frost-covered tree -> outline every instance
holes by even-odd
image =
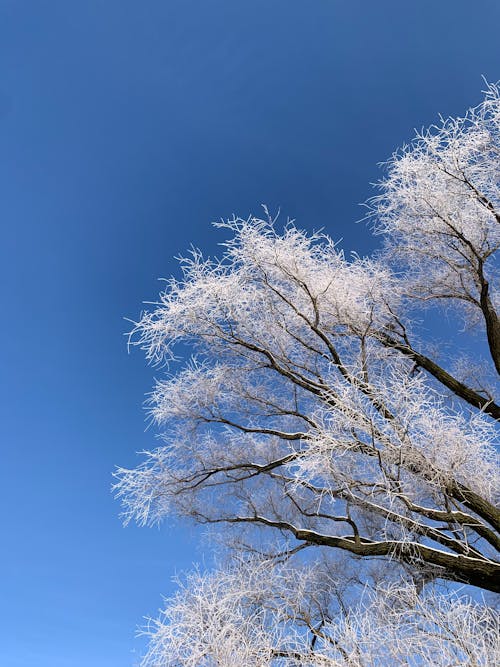
[[[249,561],[207,574],[193,573],[168,603],[160,618],[152,622],[147,631],[151,638],[149,651],[143,663],[146,667],[169,666],[197,667],[201,666],[250,667],[273,665],[320,667],[393,667],[397,665],[425,667],[469,665],[487,667],[497,667],[500,657],[498,617],[492,609],[459,595],[440,595],[427,591],[421,592],[412,584],[392,584],[364,594],[348,613],[338,605],[339,595],[338,578],[325,573],[324,567],[294,567]]]
[[[151,418],[162,428],[165,444],[149,453],[135,470],[118,469],[116,490],[123,503],[125,519],[154,524],[173,514],[202,523],[223,525],[231,562],[210,575],[193,574],[150,629],[151,643],[144,665],[457,665],[493,665],[499,662],[494,610],[474,593],[471,600],[449,591],[462,583],[490,593],[500,592],[497,427],[500,416],[497,379],[500,368],[499,276],[500,214],[500,94],[491,86],[483,102],[463,118],[441,121],[393,156],[370,210],[376,231],[384,236],[384,250],[372,258],[346,257],[331,239],[323,233],[307,234],[289,222],[280,233],[274,220],[236,219],[220,224],[230,235],[220,260],[205,259],[198,250],[183,262],[183,279],[170,281],[155,307],[142,315],[131,335],[131,343],[142,348],[150,362],[167,365],[170,374],[157,381],[150,399]],[[459,332],[444,344],[439,342],[436,316],[442,306]]]

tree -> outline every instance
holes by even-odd
[[[350,612],[339,613],[332,601],[338,601],[338,577],[328,577],[322,567],[269,567],[269,563],[247,562],[208,574],[193,573],[169,602],[160,619],[154,621],[149,629],[151,645],[143,664],[151,667],[160,665],[193,667],[216,665],[250,667],[265,665],[286,665],[318,667],[411,665],[429,667],[448,665],[478,665],[494,667],[498,664],[498,619],[491,609],[456,595],[422,594],[412,585],[390,585],[364,597]]]
[[[384,644],[393,664],[499,664],[495,613],[485,602],[457,597],[452,588],[465,584],[487,592],[500,593],[498,477],[495,447],[500,408],[494,392],[500,365],[498,254],[500,239],[500,94],[490,85],[483,102],[463,118],[442,120],[392,157],[378,195],[370,202],[370,217],[385,246],[374,258],[346,257],[325,233],[306,234],[289,222],[280,234],[274,219],[235,219],[219,224],[231,233],[221,260],[206,260],[198,250],[183,260],[183,279],[171,279],[153,311],[143,313],[131,334],[131,344],[141,346],[150,362],[181,367],[157,381],[150,398],[150,417],[164,429],[165,444],[149,453],[135,470],[118,469],[116,491],[123,502],[125,519],[154,524],[172,513],[203,523],[233,528],[225,537],[232,560],[210,575],[194,574],[151,629],[151,646],[145,665],[346,665],[389,664],[377,653]],[[462,321],[467,329],[446,345],[432,343],[437,308],[444,307],[457,328]],[[460,353],[460,344],[477,357],[479,348],[489,357],[483,364]]]

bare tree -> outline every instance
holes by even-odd
[[[500,365],[500,336],[497,250],[500,243],[500,100],[496,87],[490,87],[482,104],[460,119],[450,119],[418,135],[414,142],[393,156],[370,212],[386,247],[376,258],[346,258],[329,237],[321,233],[309,235],[288,223],[280,234],[274,220],[236,219],[219,224],[231,233],[221,260],[207,260],[197,251],[183,261],[184,279],[170,281],[153,311],[143,313],[130,338],[153,363],[177,364],[187,348],[192,356],[175,372],[158,381],[150,398],[152,419],[164,429],[165,445],[149,453],[136,470],[118,469],[116,490],[123,502],[126,520],[154,524],[172,512],[203,523],[232,525],[240,538],[232,540],[232,553],[261,552],[260,561],[267,563],[269,584],[282,593],[280,604],[256,606],[237,596],[256,563],[190,579],[188,596],[198,611],[176,598],[167,609],[168,624],[160,620],[146,665],[378,664],[373,656],[382,626],[375,613],[398,596],[407,604],[387,614],[387,641],[392,647],[394,664],[409,664],[424,636],[431,647],[418,664],[457,664],[466,655],[469,664],[492,664],[483,656],[492,654],[492,643],[476,642],[475,620],[492,617],[484,605],[416,593],[430,581],[458,582],[496,593],[500,591],[498,481],[495,446],[500,407],[494,393]],[[332,574],[320,589],[324,616],[308,624],[302,616],[300,596],[285,604],[289,582],[311,581],[311,562],[322,562],[326,554],[347,554],[358,569],[357,593],[365,561],[389,563],[366,604],[346,593],[355,615],[345,607],[342,623],[331,619]],[[477,367],[477,360],[463,362],[458,341],[437,350],[418,321],[436,312],[429,306],[445,304],[450,317],[464,318],[478,348],[483,345],[489,356],[479,382],[456,369]],[[216,599],[218,586],[220,610],[228,619],[222,631],[258,649],[235,662],[215,653],[224,643],[212,624],[208,640],[194,618]],[[438,663],[434,635],[444,637],[446,627],[455,640],[441,643]],[[268,620],[285,606],[290,622]],[[240,620],[232,623],[228,595]],[[287,577],[275,569],[285,558]],[[284,629],[279,638],[269,627]]]

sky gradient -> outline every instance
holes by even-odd
[[[170,577],[204,558],[195,531],[177,524],[156,529],[123,528],[110,489],[113,466],[134,466],[139,460],[135,452],[155,446],[155,431],[145,429],[143,399],[158,371],[147,367],[139,350],[128,355],[125,334],[147,300],[153,300],[161,286],[157,279],[179,273],[175,257],[194,245],[213,255],[225,235],[209,224],[223,216],[259,214],[262,202],[309,230],[323,228],[349,251],[369,253],[377,245],[364,224],[355,224],[381,173],[378,165],[419,128],[437,120],[437,115],[458,115],[481,100],[482,76],[493,82],[500,79],[499,2],[431,2],[306,0],[84,0],[0,0],[0,129],[1,285],[3,310],[1,408],[3,544],[0,554],[0,665],[8,667],[120,667],[137,664],[143,644],[133,636],[144,615],[155,614],[163,595],[175,590]]]

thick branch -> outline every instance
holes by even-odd
[[[408,345],[400,342],[385,333],[379,333],[377,336],[384,346],[397,350],[415,361],[421,367],[456,395],[475,407],[480,409],[487,414],[500,421],[500,406],[488,399],[482,396],[459,381],[433,361],[424,355],[416,351]]]
[[[453,498],[472,510],[491,525],[500,533],[500,510],[481,496],[458,482],[454,481],[449,484],[449,490],[450,494]]]
[[[485,322],[487,336],[490,353],[495,365],[496,370],[500,375],[500,321],[489,296],[489,284],[483,275],[481,265],[481,282],[480,303]]]
[[[207,521],[212,522],[245,523],[256,523],[292,533],[297,540],[320,546],[326,546],[340,549],[362,557],[392,557],[398,560],[414,565],[418,561],[439,568],[441,578],[463,583],[500,593],[500,564],[488,560],[462,555],[451,554],[414,542],[390,541],[373,541],[365,538],[355,537],[336,537],[298,528],[288,522],[277,520],[272,520],[256,515],[251,517],[237,517]]]
[[[441,521],[466,527],[473,531],[479,536],[484,539],[493,546],[500,552],[500,537],[485,525],[476,517],[461,511],[446,511],[429,508],[412,503],[407,497],[401,494],[400,498],[411,511],[435,521]]]

